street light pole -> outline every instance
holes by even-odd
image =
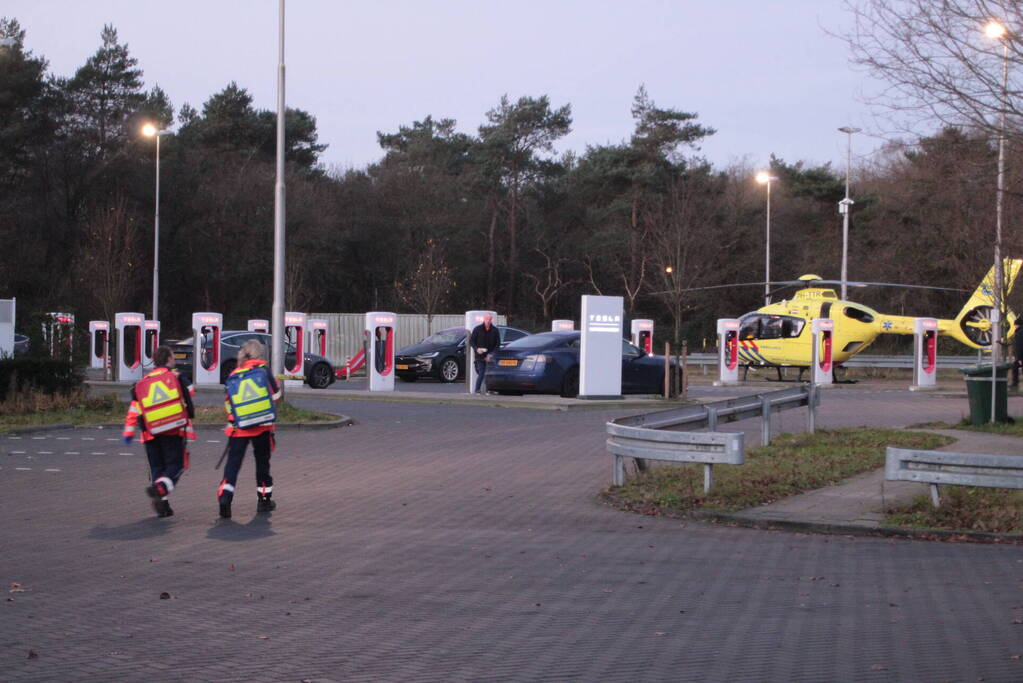
[[[765,247],[765,289],[764,293],[765,301],[765,305],[770,304],[770,242],[771,220],[771,183],[779,179],[763,171],[756,174],[756,181],[761,184],[766,184],[766,224]]]
[[[1003,49],[1002,97],[999,126],[997,183],[996,196],[996,230],[994,248],[994,286],[993,307],[991,319],[991,357],[992,361],[991,398],[991,422],[996,423],[997,391],[997,368],[1000,357],[1002,338],[1002,291],[1004,278],[1001,251],[1001,241],[1003,217],[1005,162],[1006,110],[1008,94],[1008,72],[1009,68],[1007,28],[999,22],[993,21],[986,24],[985,33],[990,39],[1001,40]]]
[[[159,130],[152,124],[146,123],[141,130],[146,137],[156,137],[155,186],[154,235],[154,255],[152,301],[152,320],[159,320],[158,313],[159,281],[159,242],[160,220],[160,138],[164,135],[171,133],[167,130]]]
[[[850,197],[851,151],[851,139],[853,134],[861,131],[861,129],[849,126],[838,128],[839,131],[847,134],[847,161],[845,191],[845,198],[839,202],[839,212],[843,217],[843,230],[841,272],[841,300],[847,300],[847,263],[849,218],[853,201]]]
[[[279,48],[277,116],[276,167],[275,202],[274,207],[274,274],[272,310],[271,371],[275,377],[282,375],[284,366],[284,314],[285,216],[284,146],[285,98],[285,34],[284,30],[285,14],[285,0],[279,0]]]

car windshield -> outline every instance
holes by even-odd
[[[443,330],[433,334],[424,340],[423,343],[434,344],[438,345],[456,343],[462,341],[466,335],[466,329],[457,327]]]
[[[523,337],[505,345],[505,349],[534,349],[549,346],[558,341],[567,341],[563,335],[556,333],[541,333]]]

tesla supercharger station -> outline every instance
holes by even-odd
[[[264,319],[251,319],[247,321],[247,331],[263,333],[269,333],[270,328],[269,321]]]
[[[738,352],[739,344],[739,333],[741,322],[737,319],[718,319],[717,324],[719,367],[719,378],[713,385],[718,386],[738,384],[739,356]]]
[[[574,331],[574,320],[553,320],[552,323],[551,331]]]
[[[14,327],[15,319],[16,299],[0,299],[0,357],[6,357],[13,356],[14,350]]]
[[[475,310],[466,312],[464,322],[467,333],[465,344],[465,372],[467,392],[471,394],[474,392],[476,382],[475,357],[475,352],[470,346],[469,341],[469,337],[475,328],[484,322],[484,317],[489,314],[493,319],[492,324],[497,325],[497,313],[494,311]]]
[[[631,322],[631,337],[632,343],[649,355],[653,353],[653,341],[654,321],[646,319],[636,319]]]
[[[151,369],[154,367],[154,358],[156,349],[160,343],[160,337],[161,325],[160,321],[152,320],[146,320],[144,323],[144,339],[142,349],[142,360],[144,368]]]
[[[914,322],[914,372],[912,390],[923,390],[936,388],[936,381],[937,369],[936,360],[938,325],[938,320],[931,318],[917,318]]]
[[[120,382],[131,381],[136,381],[142,378],[143,374],[142,358],[144,314],[140,313],[122,312],[115,315],[116,349],[116,381]]]
[[[366,365],[370,391],[394,391],[394,377],[395,327],[397,316],[391,312],[368,312],[365,317],[364,335],[369,340],[367,351],[367,360]]]
[[[42,329],[45,344],[49,345],[50,357],[59,357],[70,358],[73,352],[75,316],[70,313],[52,312],[47,314],[47,318],[43,324]]]
[[[221,334],[223,326],[223,317],[221,313],[207,312],[201,312],[192,314],[193,344],[193,382],[197,385],[220,384],[221,346]],[[203,352],[207,339],[209,343],[209,352]]]
[[[624,310],[622,297],[583,295],[582,299],[579,398],[596,399],[613,399],[621,397],[623,324]]]
[[[90,347],[90,369],[106,369],[109,355],[109,321],[89,321]]]
[[[304,371],[304,354],[309,351],[308,332],[308,319],[306,313],[294,312],[285,312],[284,317],[284,337],[286,342],[295,346],[295,353],[291,366],[287,366],[287,354],[282,365],[285,374],[296,376],[302,376]]]
[[[329,329],[329,324],[327,320],[323,319],[308,319],[308,328],[310,336],[309,345],[310,351],[318,354],[322,356],[327,356],[327,340]]]
[[[833,381],[833,369],[832,352],[834,320],[825,318],[812,319],[811,329],[812,333],[811,338],[812,347],[811,360],[811,382],[816,385],[831,385]]]

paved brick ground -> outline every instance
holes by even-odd
[[[202,432],[190,472],[174,495],[175,518],[153,519],[142,491],[147,476],[140,446],[124,449],[110,430],[79,430],[0,439],[0,578],[8,591],[0,605],[0,678],[7,680],[221,680],[225,681],[734,680],[1023,680],[1023,606],[1023,550],[1012,547],[807,535],[719,527],[623,514],[595,503],[594,492],[609,479],[610,463],[603,446],[605,413],[560,413],[460,407],[308,400],[302,404],[347,412],[358,421],[353,427],[333,431],[284,433],[274,464],[279,512],[256,518],[252,461],[243,467],[233,522],[215,522],[213,465],[223,446],[215,432]],[[895,392],[836,391],[825,398],[821,425],[892,424],[959,418],[965,401]],[[799,429],[806,417],[789,413],[776,428]]]

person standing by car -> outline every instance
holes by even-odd
[[[277,506],[272,499],[273,479],[270,473],[270,458],[275,446],[274,436],[276,413],[275,404],[283,395],[265,360],[265,347],[258,340],[249,340],[243,344],[237,355],[237,366],[225,380],[225,401],[228,423],[224,433],[228,436],[227,461],[218,491],[219,514],[221,518],[228,519],[232,517],[231,506],[239,472],[248,444],[252,443],[256,469],[257,495],[257,512],[272,512]]]
[[[195,390],[190,381],[174,370],[175,362],[172,350],[167,346],[158,346],[153,355],[155,369],[147,374],[132,387],[130,404],[126,415],[122,439],[127,446],[132,442],[137,424],[140,428],[151,472],[151,482],[146,491],[158,516],[168,517],[174,514],[167,499],[184,470],[188,468],[186,440],[196,438],[191,421],[194,417],[193,397]]]
[[[489,353],[500,346],[500,335],[498,331],[493,325],[493,316],[488,313],[483,317],[483,322],[472,330],[469,339],[469,346],[472,350],[476,377],[476,384],[474,388],[474,393],[482,393],[486,369],[486,358]]]

